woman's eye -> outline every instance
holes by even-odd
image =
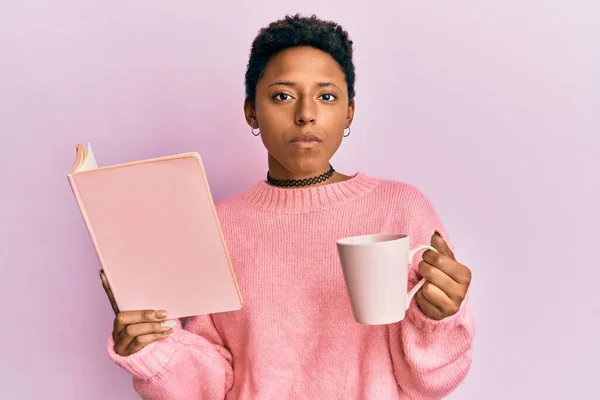
[[[336,96],[332,94],[324,94],[320,96],[320,97],[327,102],[334,101],[336,98]]]
[[[288,100],[292,97],[288,94],[284,93],[279,93],[274,96],[274,97],[276,100],[280,100],[283,101]]]

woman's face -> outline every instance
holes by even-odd
[[[269,165],[271,173],[291,177],[324,173],[328,168],[329,161],[340,146],[345,128],[350,126],[354,112],[354,101],[349,107],[348,92],[344,74],[338,63],[327,53],[317,49],[303,46],[286,49],[279,53],[268,63],[264,74],[257,84],[255,104],[246,101],[244,108],[249,125],[260,130],[262,140],[269,154]]]

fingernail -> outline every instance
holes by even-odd
[[[164,310],[158,310],[154,312],[155,316],[155,317],[159,319],[163,319],[167,317],[167,312]]]
[[[162,327],[167,328],[173,328],[177,325],[176,322],[177,321],[171,320],[167,321],[163,321],[161,324]]]
[[[439,236],[439,237],[443,237],[442,236],[439,231],[435,230],[434,233],[435,234]]]

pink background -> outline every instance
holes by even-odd
[[[350,31],[356,46],[357,84],[357,113],[352,132],[333,161],[336,168],[348,174],[359,170],[380,177],[408,181],[420,187],[433,201],[459,249],[456,255],[474,270],[472,303],[479,327],[472,373],[451,399],[598,399],[599,270],[597,247],[599,188],[600,35],[598,2],[533,1],[471,2],[362,2],[352,7],[348,1],[306,1],[301,8],[279,1],[175,1],[3,0],[0,9],[0,294],[3,326],[0,330],[0,399],[135,399],[129,376],[108,361],[104,347],[113,317],[97,276],[99,264],[66,180],[77,142],[92,141],[100,165],[189,151],[201,152],[217,200],[265,177],[266,153],[244,121],[242,110],[244,72],[250,43],[259,28],[286,13],[304,12],[338,20]]]

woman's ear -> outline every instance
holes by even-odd
[[[350,104],[349,104],[347,112],[346,121],[346,127],[350,127],[350,126],[352,123],[354,117],[355,109],[355,102],[354,98]]]
[[[253,103],[252,103],[247,97],[244,102],[244,110],[245,118],[248,124],[251,128],[255,129],[259,128],[258,123],[256,116],[255,107]]]

